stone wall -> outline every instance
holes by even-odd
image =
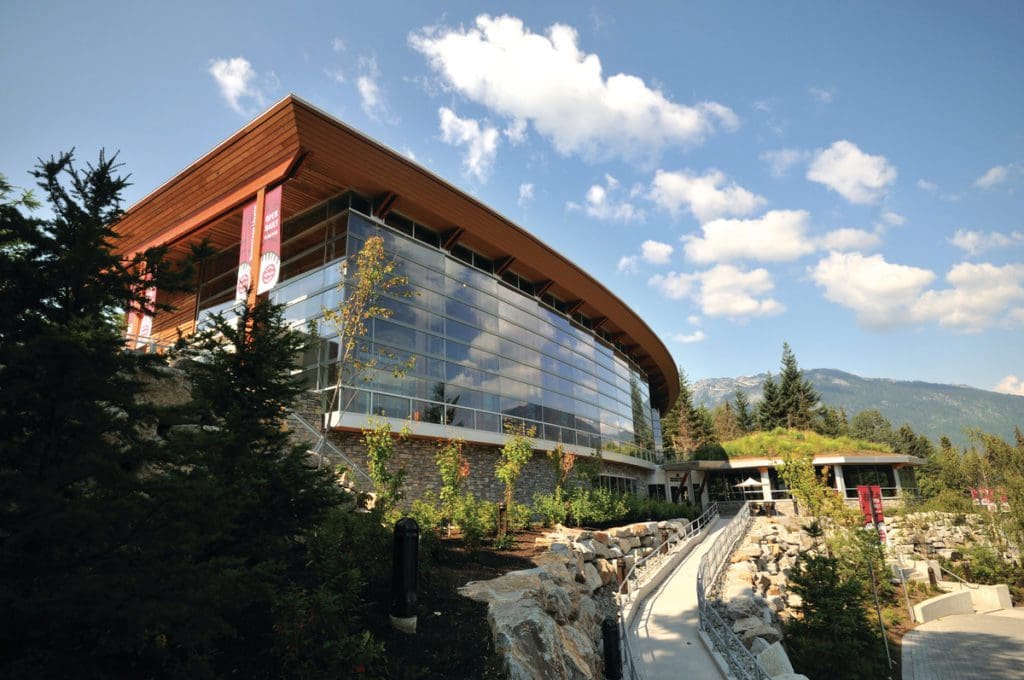
[[[887,518],[887,541],[891,551],[899,556],[916,554],[925,557],[939,557],[949,560],[960,559],[964,550],[974,546],[983,546],[991,548],[1002,555],[1005,560],[1019,559],[1020,552],[1011,546],[1005,553],[999,546],[1001,541],[994,540],[996,533],[993,523],[994,518],[987,513],[965,514],[934,512],[922,512]]]

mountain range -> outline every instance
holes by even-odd
[[[915,431],[937,441],[941,435],[948,436],[956,445],[965,446],[968,440],[965,429],[973,427],[999,435],[1012,442],[1016,425],[1024,429],[1024,397],[993,392],[965,386],[862,377],[835,369],[813,369],[804,371],[805,376],[821,395],[822,402],[836,408],[843,408],[851,419],[858,412],[869,409],[878,409],[896,428],[908,422]],[[737,388],[745,390],[752,404],[761,399],[766,372],[754,376],[734,378],[715,378],[696,380],[691,386],[695,403],[712,408],[732,397]]]

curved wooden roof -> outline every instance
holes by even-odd
[[[535,282],[547,281],[548,291],[565,301],[576,301],[576,308],[592,319],[603,319],[602,329],[612,334],[649,376],[654,404],[664,412],[676,399],[680,382],[673,358],[655,333],[620,299],[576,265],[519,226],[411,160],[364,135],[291,94],[130,208],[118,225],[119,251],[129,254],[160,243],[182,247],[205,236],[216,247],[227,247],[238,240],[240,221],[238,207],[253,197],[258,187],[284,183],[282,215],[285,219],[347,189],[372,197],[390,196],[391,209],[451,236],[449,246],[456,241],[492,259],[514,258],[508,268]]]

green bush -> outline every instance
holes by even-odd
[[[519,503],[514,503],[508,508],[508,527],[510,531],[521,531],[529,528],[532,516],[532,512],[529,506]]]
[[[569,511],[574,521],[577,526],[606,524],[624,518],[628,515],[628,507],[627,502],[623,496],[602,488],[588,489],[578,487],[570,494],[569,503]]]
[[[497,504],[477,499],[473,494],[468,493],[461,498],[456,511],[456,520],[461,530],[464,543],[468,547],[472,549],[478,548],[482,543],[484,538],[495,533],[497,528]]]
[[[440,550],[441,529],[443,522],[443,513],[433,492],[426,492],[421,499],[414,501],[404,515],[415,520],[419,526],[420,536],[420,545],[419,556],[421,565],[433,563]]]
[[[546,494],[538,493],[534,495],[533,514],[539,516],[544,527],[551,527],[557,524],[564,524],[567,516],[567,505],[561,489],[557,488],[553,494]]]

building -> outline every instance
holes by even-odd
[[[685,497],[698,500],[703,506],[714,501],[741,501],[745,500],[769,502],[790,499],[790,494],[779,474],[778,467],[783,463],[780,458],[772,456],[734,458],[718,460],[674,461],[662,465],[670,484],[678,486]],[[857,485],[879,485],[884,503],[893,503],[908,494],[916,494],[916,484],[912,468],[922,465],[925,461],[909,455],[876,451],[851,451],[839,453],[821,453],[814,455],[813,463],[819,476],[824,475],[827,483],[849,502],[857,502]]]
[[[294,96],[288,96],[129,209],[117,227],[120,253],[130,254],[160,244],[179,254],[205,238],[217,253],[203,264],[195,294],[169,295],[156,290],[157,301],[171,304],[176,311],[133,322],[128,332],[144,336],[139,341],[161,343],[195,331],[212,313],[235,310],[243,221],[280,234],[275,286],[266,294],[287,306],[287,318],[301,328],[318,319],[319,350],[303,356],[301,377],[313,395],[332,389],[337,376],[338,340],[335,329],[320,319],[322,308],[338,305],[342,263],[371,235],[380,235],[417,295],[386,300],[394,316],[371,323],[369,352],[415,359],[414,367],[398,379],[383,367],[349,387],[342,409],[329,415],[333,443],[357,465],[363,463],[358,434],[372,415],[389,419],[396,430],[408,426],[413,436],[398,452],[414,496],[439,484],[433,456],[438,438],[459,437],[466,441],[471,468],[469,489],[495,500],[501,491],[492,471],[506,420],[534,428],[537,449],[550,449],[560,443],[577,455],[603,455],[603,485],[634,492],[664,491],[664,474],[660,469],[660,416],[676,399],[679,380],[673,359],[658,337],[627,305],[577,266],[521,228],[401,154],[392,151]],[[521,479],[520,500],[529,501],[535,491],[550,490],[550,473],[542,456],[536,454]]]
[[[228,315],[242,303],[236,300],[243,220],[275,232],[278,247],[270,268],[277,282],[266,295],[287,307],[285,316],[299,328],[317,322],[318,348],[301,357],[301,375],[311,395],[299,412],[318,426],[338,373],[339,343],[336,330],[322,320],[322,309],[339,305],[342,266],[370,235],[380,235],[416,295],[387,299],[392,318],[372,322],[367,355],[415,359],[413,369],[396,378],[385,364],[351,385],[327,420],[335,450],[354,466],[366,468],[360,433],[372,417],[389,419],[394,430],[409,428],[413,437],[399,445],[399,460],[406,469],[409,495],[415,497],[440,484],[433,456],[439,439],[463,438],[471,467],[468,488],[479,496],[497,501],[502,490],[493,473],[506,421],[533,428],[539,452],[561,445],[578,456],[602,455],[601,483],[612,489],[676,499],[776,498],[784,496],[771,458],[663,463],[660,418],[678,397],[679,377],[672,356],[651,329],[622,301],[577,266],[521,228],[401,154],[387,148],[294,96],[288,96],[130,208],[117,226],[120,253],[129,254],[157,245],[168,245],[172,254],[185,255],[191,246],[205,239],[217,253],[203,264],[194,294],[155,293],[157,301],[172,305],[175,311],[132,321],[128,332],[144,344],[173,342],[178,333],[191,334],[216,312]],[[852,494],[854,483],[877,482],[893,497],[900,493],[899,469],[923,462],[880,452],[853,452],[840,456],[818,456],[815,465],[830,466],[839,493]],[[551,488],[553,476],[541,454],[533,457],[516,490],[521,503]],[[752,475],[758,488],[733,486]]]

